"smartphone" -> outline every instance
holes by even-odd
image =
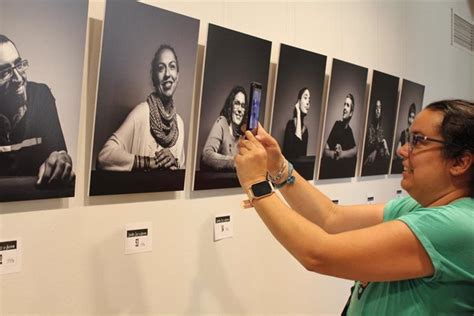
[[[261,83],[255,82],[251,82],[250,89],[250,99],[249,108],[247,118],[247,130],[250,130],[255,136],[257,133],[258,123],[259,119],[259,115],[261,103],[262,87]]]

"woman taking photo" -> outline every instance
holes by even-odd
[[[239,153],[235,159],[238,177],[243,188],[249,195],[251,203],[263,221],[278,241],[309,271],[356,281],[347,309],[347,315],[472,315],[474,311],[474,233],[473,224],[474,196],[474,103],[461,100],[450,100],[432,103],[417,115],[410,128],[407,142],[398,152],[403,158],[403,170],[401,186],[410,196],[389,201],[385,204],[344,206],[333,204],[331,200],[296,173],[282,154],[277,142],[259,126],[257,137],[246,131],[246,138],[239,142]],[[278,187],[287,204],[272,192],[271,186],[267,182],[267,171],[269,176]]]

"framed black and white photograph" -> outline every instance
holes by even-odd
[[[194,85],[199,27],[199,20],[152,6],[133,1],[121,0],[109,0],[106,5],[95,121],[91,168],[90,195],[100,195],[183,190],[184,186],[187,142],[189,138],[189,128]]]
[[[74,196],[77,146],[82,86],[88,7],[88,0],[52,0],[32,1],[2,0],[0,4],[0,202],[67,197]]]
[[[366,124],[361,169],[361,176],[382,175],[388,174],[390,165],[394,130],[395,126],[398,101],[398,94],[399,78],[385,73],[374,70],[372,80],[370,96]]]
[[[333,61],[325,120],[323,137],[322,142],[322,149],[320,157],[319,179],[323,179],[346,178],[355,176],[356,167],[358,156],[358,149],[361,145],[360,136],[363,128],[365,103],[365,94],[368,70],[369,69],[336,59]]]
[[[192,189],[197,190],[238,187],[239,185],[234,165],[234,157],[237,153],[237,144],[242,132],[241,127],[245,123],[248,111],[250,87],[252,82],[259,82],[262,87],[259,121],[263,124],[264,118],[271,48],[271,42],[266,40],[215,25],[210,24],[208,31],[202,92],[196,153],[194,185]]]
[[[292,163],[295,169],[307,180],[312,180],[314,176],[315,161],[320,137],[320,124],[322,112],[322,100],[327,56],[286,45],[281,43],[275,92],[274,106],[272,114],[271,134],[278,142],[286,159]]]
[[[401,174],[403,170],[402,161],[402,157],[398,155],[398,149],[407,142],[409,129],[417,113],[421,111],[423,104],[425,86],[403,78],[397,121],[397,127],[396,127],[393,145],[392,160],[390,174]]]

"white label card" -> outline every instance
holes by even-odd
[[[125,254],[130,254],[142,252],[147,252],[152,251],[152,222],[144,222],[142,223],[138,223],[130,224],[126,225],[125,230]]]
[[[214,241],[217,241],[226,238],[231,238],[233,235],[233,224],[231,214],[219,214],[221,215],[216,215],[214,218]]]
[[[368,193],[367,196],[367,204],[374,204],[375,199],[373,194],[372,193]]]
[[[16,273],[21,271],[22,264],[21,245],[21,239],[17,238],[19,239],[0,240],[0,274]]]

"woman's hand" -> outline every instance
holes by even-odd
[[[241,138],[238,144],[239,151],[234,160],[239,181],[242,187],[246,191],[252,184],[266,179],[267,167],[267,153],[266,149],[256,137],[249,131],[245,131],[245,138]],[[259,125],[259,134],[261,129]]]
[[[258,130],[258,134],[257,132],[256,138],[265,149],[267,154],[267,164],[268,172],[272,175],[276,175],[281,168],[285,159],[282,153],[279,145],[277,141],[269,134],[265,130],[259,123]]]
[[[154,159],[154,164],[152,168],[168,169],[172,169],[177,167],[177,163],[176,159],[171,152],[169,148],[164,148],[161,150],[156,152],[153,161]]]
[[[298,119],[300,115],[300,110],[299,101],[297,101],[294,106],[296,110],[297,115]]]

